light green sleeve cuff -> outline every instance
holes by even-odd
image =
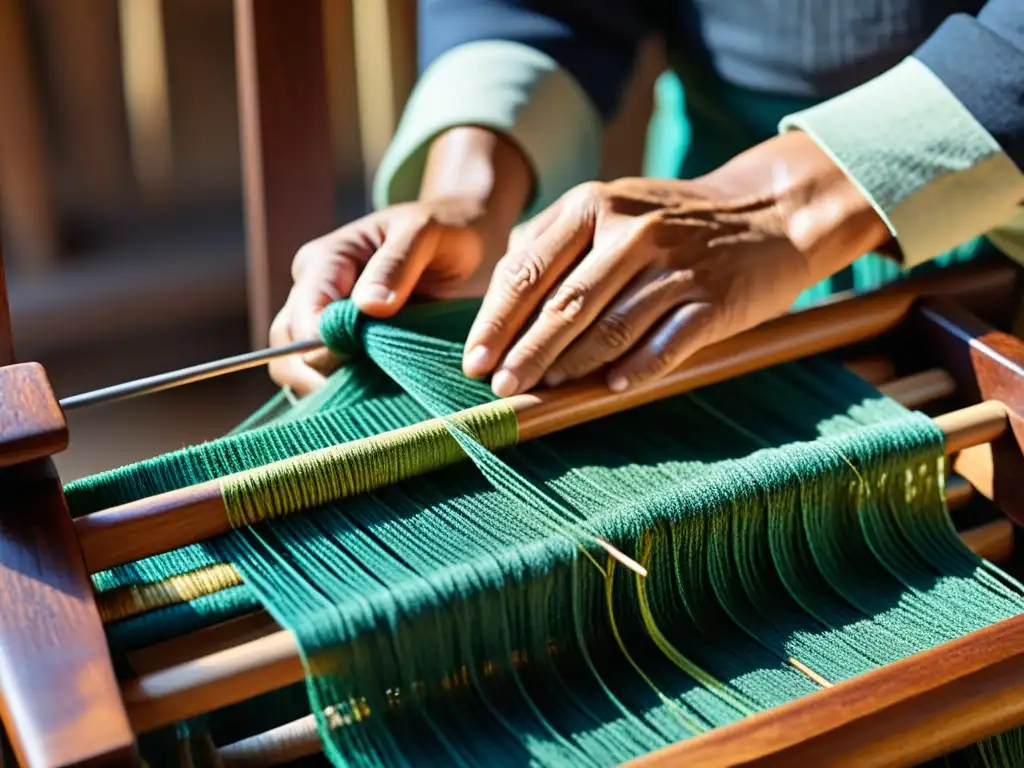
[[[910,57],[886,73],[853,90],[807,110],[782,118],[779,131],[802,130],[809,134],[866,195],[899,242],[907,268],[923,263],[966,241],[1013,221],[1024,195],[1024,175],[944,84],[922,63]],[[1002,243],[992,238],[999,248],[1009,244],[1004,237]]]
[[[602,124],[599,114],[575,79],[548,56],[524,44],[501,41],[485,41],[461,45],[444,54],[424,72],[409,99],[395,136],[382,160],[374,183],[373,198],[375,208],[413,200],[418,196],[430,143],[437,135],[450,128],[468,125],[486,127],[504,133],[521,148],[533,168],[536,188],[527,216],[537,213],[575,185],[597,178],[601,160]]]

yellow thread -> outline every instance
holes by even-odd
[[[118,588],[99,593],[96,599],[102,622],[107,623],[132,617],[153,610],[193,600],[243,583],[243,579],[234,566],[227,564],[217,564],[155,582]]]
[[[832,688],[833,684],[801,662],[795,658],[789,657],[788,663],[821,687],[826,688]]]
[[[466,458],[465,452],[445,426],[446,421],[468,431],[481,445],[492,451],[513,445],[518,441],[518,424],[514,409],[505,401],[495,401],[443,419],[435,419],[372,437],[353,441],[247,471],[221,480],[221,492],[228,520],[234,528],[293,513],[391,485],[405,479],[447,467]]]
[[[678,703],[662,693],[650,678],[639,666],[628,651],[619,631],[615,618],[613,604],[613,588],[614,574],[617,562],[613,559],[608,560],[605,582],[605,592],[610,624],[616,643],[628,662],[661,701],[679,718],[681,722],[695,734],[702,733],[708,729],[688,714]]]
[[[757,712],[755,705],[729,690],[726,686],[680,653],[661,632],[654,619],[646,593],[647,579],[637,574],[635,578],[641,616],[648,634],[661,651],[677,666],[696,681],[715,691],[739,711],[747,715]],[[641,541],[640,563],[645,569],[649,567],[652,552],[651,533],[646,531]]]

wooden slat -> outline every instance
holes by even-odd
[[[298,248],[307,241],[325,233],[331,228],[333,216],[333,185],[330,122],[327,104],[321,0],[235,0],[236,48],[248,251],[251,333],[254,346],[264,346],[271,320],[283,304],[291,287],[291,263]]]
[[[956,392],[956,382],[948,373],[941,369],[931,369],[892,381],[877,385],[879,392],[898,401],[909,409],[916,409],[928,404],[950,397]]]
[[[135,741],[120,695],[100,619],[52,460],[46,459],[0,471],[0,694],[0,713],[21,765],[30,768],[88,765],[137,765]]]

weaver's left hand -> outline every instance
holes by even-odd
[[[890,232],[842,171],[804,134],[788,134],[758,146],[698,181],[623,179],[608,183],[589,183],[573,189],[514,236],[508,253],[497,266],[480,312],[467,339],[463,370],[471,377],[491,376],[492,389],[502,397],[525,391],[543,381],[550,386],[589,374],[610,363],[607,382],[616,391],[672,370],[699,349],[784,313],[801,292],[887,240]]]

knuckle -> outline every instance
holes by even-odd
[[[679,268],[662,271],[653,281],[658,293],[663,293],[671,295],[677,295],[692,291],[696,287],[695,272],[691,269]]]
[[[538,287],[546,270],[546,262],[538,252],[526,248],[503,260],[502,272],[504,289],[514,297],[519,297],[527,294],[532,290]]]
[[[601,318],[595,326],[594,331],[594,341],[600,346],[610,351],[619,351],[628,347],[633,342],[633,333],[631,325],[625,317],[618,313],[612,312]]]
[[[570,199],[573,205],[578,208],[583,210],[592,209],[596,210],[601,204],[605,197],[606,189],[605,183],[597,181],[589,181],[581,184],[574,188],[570,194]]]
[[[576,192],[579,198],[593,200],[601,197],[606,187],[603,182],[593,180],[582,183],[576,187]]]
[[[545,305],[544,310],[547,315],[561,322],[571,323],[579,319],[586,308],[589,291],[585,286],[567,282],[558,288],[555,294]]]
[[[319,240],[313,240],[304,244],[298,249],[292,262],[291,274],[293,281],[298,280],[301,275],[311,261],[312,261],[318,256],[322,249],[321,244]]]

